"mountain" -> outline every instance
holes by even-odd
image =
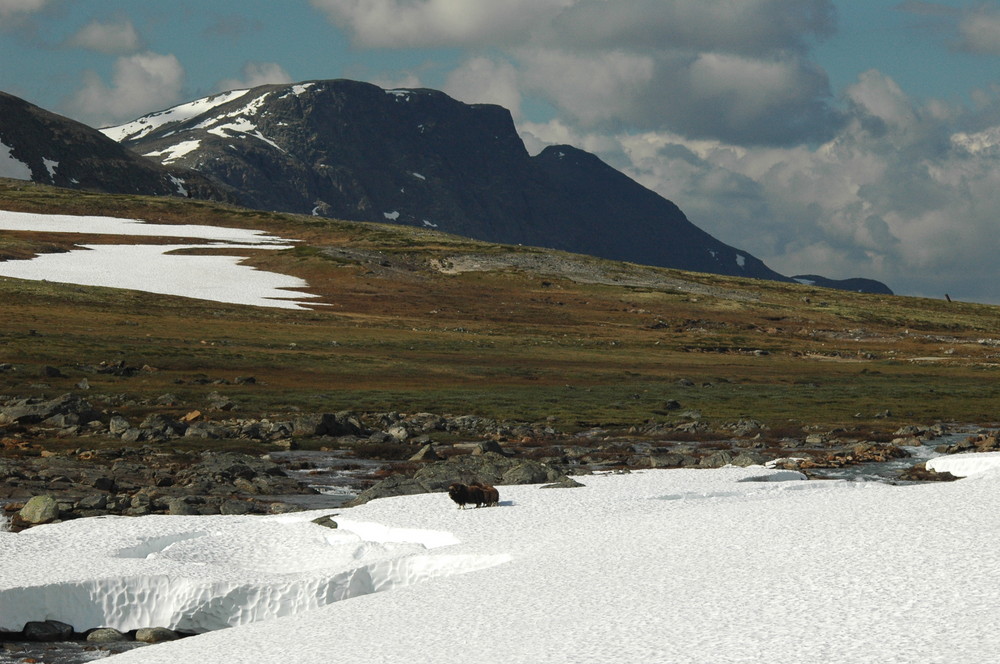
[[[258,209],[302,213],[349,220],[387,222],[432,228],[485,241],[546,247],[630,262],[727,275],[790,281],[747,252],[723,243],[691,223],[677,206],[588,153],[571,146],[550,146],[537,155],[529,155],[506,108],[488,104],[464,104],[432,89],[386,90],[360,81],[330,80],[229,91],[153,113],[123,125],[96,130],[0,92],[0,175],[66,187],[152,195],[177,195],[220,200]],[[862,280],[861,290],[892,292],[883,284]]]
[[[530,157],[507,110],[497,105],[461,103],[435,90],[386,90],[370,84],[343,79],[287,85],[269,85],[208,97],[101,131],[138,153],[159,160],[163,165],[189,167],[237,190],[239,202],[250,207],[347,219],[425,226],[485,241],[542,246],[619,260],[705,272],[788,281],[749,253],[725,244],[692,224],[676,205],[620,173],[593,155],[569,146],[552,146]]]
[[[91,189],[112,193],[136,193],[156,195],[174,195],[221,200],[233,200],[233,196],[206,176],[181,167],[166,167],[135,154],[91,127],[45,110],[17,97],[0,92],[0,176],[34,181],[68,188]]]

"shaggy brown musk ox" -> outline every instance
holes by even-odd
[[[496,506],[499,501],[499,494],[496,488],[490,485],[475,483],[468,485],[461,483],[454,483],[449,486],[448,493],[452,500],[457,503],[460,509],[465,509],[466,504],[474,504],[478,508],[484,506]]]

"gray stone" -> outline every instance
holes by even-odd
[[[106,627],[94,629],[86,635],[86,641],[93,643],[106,643],[127,641],[129,636],[113,628]]]
[[[253,513],[253,505],[250,501],[230,499],[222,502],[219,509],[221,515],[243,515]]]
[[[47,620],[45,621],[30,621],[24,625],[23,632],[25,639],[30,641],[45,642],[49,642],[66,641],[72,638],[74,630],[71,625],[55,620]]]
[[[131,428],[131,425],[128,420],[120,415],[113,415],[110,419],[108,424],[109,432],[113,435],[120,436]]]
[[[48,523],[55,520],[59,517],[59,509],[57,500],[52,495],[39,495],[31,498],[19,512],[20,519],[26,523],[33,525]]]
[[[172,630],[162,627],[149,627],[137,629],[135,637],[136,641],[147,643],[157,643],[175,640],[179,638],[178,634]]]
[[[584,487],[585,485],[570,477],[566,477],[561,481],[549,484],[543,485],[539,488],[545,489],[564,488],[575,488]]]
[[[337,514],[332,514],[330,515],[325,515],[312,520],[312,522],[318,525],[329,528],[334,529],[338,528],[337,522],[333,520],[333,517],[337,516]]]
[[[91,495],[83,497],[77,502],[76,507],[77,509],[86,510],[102,510],[107,508],[108,503],[108,499],[106,495],[101,494],[97,495]]]
[[[184,496],[171,499],[167,501],[168,513],[172,515],[198,515],[200,512],[194,500],[190,497]]]
[[[746,467],[756,465],[761,465],[767,461],[767,457],[754,452],[743,451],[730,462],[733,466]]]
[[[725,466],[731,463],[735,457],[734,457],[733,453],[727,450],[720,450],[707,457],[702,458],[699,464],[701,467],[718,468]]]
[[[410,457],[409,461],[439,461],[443,459],[435,450],[433,445],[427,444],[422,447],[419,452]]]

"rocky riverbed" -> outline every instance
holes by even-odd
[[[571,476],[602,470],[769,464],[818,476],[826,469],[908,458],[910,449],[949,433],[948,426],[906,426],[884,431],[842,429],[818,431],[795,428],[775,432],[752,418],[710,427],[695,413],[680,413],[674,421],[570,432],[560,431],[555,422],[520,422],[427,413],[292,413],[284,417],[233,416],[223,396],[211,393],[207,410],[179,410],[171,394],[152,401],[140,415],[126,416],[119,404],[137,402],[124,395],[84,397],[71,393],[52,398],[0,397],[0,500],[14,530],[54,520],[104,515],[272,513],[361,502],[383,496],[445,490],[451,481],[483,481],[495,484],[566,483]],[[951,451],[997,449],[996,437],[984,435],[952,446]],[[923,481],[940,478],[926,473],[917,462],[899,479]]]

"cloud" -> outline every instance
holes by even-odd
[[[0,0],[0,19],[7,19],[19,15],[35,13],[43,9],[49,0]]]
[[[521,96],[518,81],[518,73],[514,66],[508,62],[500,62],[483,57],[475,57],[463,63],[461,67],[451,72],[444,86],[444,91],[453,97],[467,103],[489,103],[501,105],[510,110],[515,119],[520,118]]]
[[[148,112],[163,109],[179,101],[184,79],[184,70],[177,58],[171,54],[164,55],[146,51],[142,53],[118,58],[115,62],[111,85],[106,84],[96,72],[88,71],[83,74],[84,84],[68,101],[67,106],[71,115],[94,126],[101,126],[119,121],[133,119]]]
[[[12,33],[22,38],[29,35],[34,36],[40,29],[32,15],[44,11],[50,3],[50,0],[0,0],[0,33]]]
[[[67,40],[67,44],[106,54],[122,54],[136,52],[142,48],[141,40],[132,22],[126,18],[120,18],[110,22],[103,22],[96,20],[92,20]]]
[[[979,3],[972,6],[957,7],[941,3],[921,0],[908,0],[898,5],[898,9],[921,17],[926,26],[945,35],[950,42],[951,47],[956,50],[988,55],[1000,55],[1000,8],[996,7],[996,3]]]
[[[237,38],[255,32],[260,32],[266,27],[261,20],[247,18],[246,16],[237,14],[229,14],[215,17],[214,21],[203,30],[203,35],[212,38]]]
[[[603,0],[579,0],[555,17],[552,31],[562,46],[647,49],[671,49],[697,52],[710,51],[762,56],[781,50],[806,51],[812,39],[830,36],[835,30],[835,12],[832,2],[825,0],[742,0],[738,2],[721,2],[682,0],[632,0],[614,3]]]
[[[293,79],[286,70],[276,63],[255,62],[251,61],[243,65],[240,78],[223,79],[216,84],[216,90],[221,91],[250,88],[262,85],[292,83]]]
[[[670,131],[614,132],[575,129],[560,121],[522,125],[522,133],[534,154],[543,144],[569,142],[599,153],[606,161],[678,204],[693,222],[722,240],[751,252],[783,274],[817,273],[836,278],[860,276],[883,280],[900,293],[941,298],[946,291],[958,299],[1000,303],[1000,270],[994,257],[1000,253],[1000,236],[996,232],[996,210],[1000,208],[1000,121],[978,130],[985,111],[911,99],[887,76],[875,70],[863,73],[846,92],[849,102],[843,125],[834,138],[819,145],[776,146],[742,146],[715,139],[695,140]],[[1000,92],[987,101],[985,91],[979,104],[991,104],[993,118],[1000,107]]]
[[[349,31],[357,45],[368,47],[394,48],[413,47],[472,46],[502,43],[520,43],[538,22],[548,19],[573,0],[442,0],[310,0],[311,4],[325,13],[334,24]]]
[[[832,0],[744,0],[740,2],[693,0],[507,0],[311,0],[361,47],[477,47],[478,55],[460,65],[448,80],[454,88],[513,104],[531,96],[548,102],[560,113],[585,126],[679,131],[693,138],[714,137],[734,142],[776,144],[828,140],[840,123],[825,73],[809,57],[810,46],[835,31],[835,14]],[[514,64],[516,76],[506,67],[491,70],[500,80],[474,82],[471,66],[486,67],[488,62]]]
[[[792,53],[765,59],[718,53],[686,54],[658,53],[637,53],[624,50],[584,53],[546,49],[519,51],[518,60],[526,87],[584,126],[632,127],[637,130],[666,130],[684,134],[691,138],[715,138],[739,144],[764,144],[789,145],[804,141],[829,140],[843,119],[832,104],[828,80],[822,71]]]
[[[994,8],[979,7],[964,12],[958,23],[959,43],[960,48],[977,53],[996,55],[1000,54],[1000,10]]]

